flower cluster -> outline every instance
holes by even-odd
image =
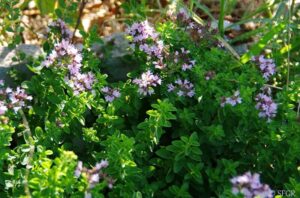
[[[188,21],[187,29],[194,40],[198,40],[203,38],[204,37],[205,27],[206,26],[201,26],[198,24],[192,21],[190,21],[189,23]]]
[[[92,87],[93,83],[95,80],[93,73],[89,72],[87,73],[78,73],[75,75],[71,75],[70,78],[67,78],[66,76],[65,80],[73,90],[75,95],[77,95],[87,90],[92,90]]]
[[[184,8],[180,8],[177,14],[176,19],[180,22],[188,22],[190,18],[188,11]]]
[[[272,98],[268,95],[271,93],[259,93],[256,97],[255,99],[257,103],[255,107],[260,111],[259,113],[259,117],[266,118],[267,118],[268,122],[272,121],[271,120],[272,117],[273,119],[276,115],[277,111],[277,104],[273,102]]]
[[[210,80],[215,77],[216,73],[213,71],[209,71],[205,73],[205,78],[206,80]]]
[[[144,42],[145,41],[150,38],[154,40],[156,40],[158,37],[158,33],[156,33],[155,29],[151,26],[147,20],[144,21],[139,23],[133,23],[131,26],[126,29],[126,33],[132,36],[133,38],[134,43]]]
[[[222,43],[217,41],[214,37],[217,34],[218,30],[217,28],[213,28],[210,22],[204,25],[199,23],[194,20],[185,8],[180,8],[175,17],[173,12],[169,14],[172,20],[176,21],[182,28],[183,30],[187,32],[192,40],[202,45],[206,43],[207,44],[211,44],[215,46],[222,47]]]
[[[120,95],[121,95],[119,90],[118,89],[114,89],[106,86],[107,87],[103,87],[101,90],[105,95],[105,99],[107,102],[111,102],[115,100],[115,99],[120,97]]]
[[[88,74],[81,73],[82,61],[82,56],[78,49],[70,42],[69,37],[66,38],[68,39],[64,39],[60,42],[55,44],[54,49],[46,58],[42,63],[43,66],[48,67],[54,65],[68,68],[69,74],[65,77],[65,81],[74,89],[74,94],[78,95],[80,93],[84,91],[92,89],[92,85],[95,81],[94,76],[91,72],[87,73]],[[64,33],[68,32],[66,29],[65,24],[60,21],[55,23],[60,25],[64,29]]]
[[[267,80],[269,80],[270,76],[274,75],[276,72],[275,64],[273,60],[272,59],[268,59],[266,58],[262,55],[258,57],[252,57],[252,60],[255,61],[259,64],[259,67],[263,75],[263,78]]]
[[[83,162],[81,161],[79,161],[76,168],[74,172],[75,177],[78,179],[83,172],[86,176],[88,180],[89,187],[89,190],[95,187],[95,185],[99,183],[101,179],[107,182],[108,184],[108,186],[111,190],[113,187],[113,185],[115,181],[110,177],[107,174],[103,173],[102,169],[107,168],[109,164],[107,160],[101,160],[101,162],[97,163],[96,164],[93,169],[88,169],[84,167],[83,166]]]
[[[230,180],[233,186],[232,189],[232,193],[235,194],[243,194],[245,198],[252,198],[256,197],[263,198],[272,198],[273,196],[273,192],[267,184],[262,184],[260,181],[260,175],[256,173],[254,174],[250,174],[252,173],[248,172],[244,174],[245,175],[235,177]]]
[[[137,78],[133,80],[133,83],[137,84],[139,87],[139,93],[145,96],[148,95],[152,95],[154,92],[153,86],[154,87],[161,85],[161,80],[159,76],[157,75],[155,75],[150,71],[149,70],[143,73],[142,74],[140,78]]]
[[[148,55],[148,59],[154,58],[159,60],[162,61],[164,44],[162,40],[159,40],[159,35],[155,30],[149,23],[147,20],[141,22],[132,24],[131,26],[126,29],[126,33],[131,36],[133,37],[133,43],[136,47],[137,45],[139,49],[140,50],[144,52]]]
[[[221,100],[221,107],[223,107],[227,104],[230,104],[232,106],[236,106],[236,105],[241,103],[242,101],[242,97],[241,99],[240,94],[239,90],[238,90],[234,92],[233,96],[229,97],[222,97]]]
[[[194,66],[196,61],[195,60],[191,60],[188,55],[190,52],[190,51],[183,48],[181,48],[180,51],[175,51],[174,56],[174,61],[176,64],[180,62],[181,63],[182,63],[181,67],[182,71],[190,70]]]
[[[173,83],[175,84],[168,84],[168,92],[176,92],[178,96],[184,96],[193,97],[195,94],[194,85],[192,83],[185,79],[184,80],[178,79]]]
[[[66,39],[71,39],[72,37],[72,33],[69,28],[68,28],[63,20],[59,19],[53,22],[48,26],[51,28],[58,28],[61,33],[62,37]]]
[[[16,90],[14,90],[8,87],[9,88],[5,88],[3,87],[4,83],[1,79],[0,84],[1,85],[0,92],[0,115],[2,115],[6,113],[9,109],[13,109],[15,113],[20,109],[24,107],[29,107],[27,106],[26,105],[26,101],[29,101],[33,99],[32,96],[28,95],[25,91],[25,90],[19,87],[16,88]]]
[[[64,66],[62,65],[67,64],[67,68],[68,68],[71,75],[75,75],[80,72],[82,57],[77,48],[72,44],[71,44],[69,40],[65,40],[63,39],[60,43],[56,43],[54,47],[54,50],[47,56],[45,61],[41,62],[43,66],[48,67],[54,64],[55,63],[59,66]]]

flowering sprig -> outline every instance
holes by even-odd
[[[150,71],[149,70],[143,73],[142,74],[140,78],[137,78],[133,80],[133,83],[137,84],[139,87],[138,92],[139,90],[139,93],[145,96],[147,95],[151,95],[155,92],[154,91],[153,87],[158,87],[156,86],[161,85],[162,80],[161,79],[158,75],[155,75]]]
[[[106,86],[107,87],[103,87],[101,90],[105,95],[105,100],[108,102],[113,102],[115,99],[120,97],[121,95],[119,90],[118,89],[114,89]]]
[[[237,194],[243,194],[245,198],[252,198],[256,197],[263,198],[272,198],[273,196],[273,192],[267,184],[262,184],[260,181],[260,175],[256,173],[252,174],[249,172],[247,172],[243,175],[235,177],[230,180],[233,186],[232,189],[232,193],[236,195]]]
[[[0,115],[2,115],[6,113],[9,109],[13,109],[15,113],[19,112],[17,111],[24,107],[30,107],[26,105],[26,101],[31,101],[33,98],[25,92],[25,90],[19,87],[16,88],[16,90],[14,90],[8,87],[6,88],[3,87],[4,83],[2,79],[0,82],[1,87],[0,90]]]
[[[179,26],[185,31],[189,34],[190,38],[198,44],[210,44],[221,48],[224,47],[221,42],[220,42],[214,38],[217,33],[218,33],[218,29],[212,27],[210,22],[204,25],[197,22],[196,22],[186,8],[182,7],[183,8],[180,8],[178,12],[174,12],[174,9],[168,14],[173,21],[176,21]]]
[[[90,91],[92,90],[92,86],[95,80],[93,73],[89,72],[87,73],[82,73],[84,74],[78,73],[75,75],[71,75],[70,78],[67,78],[66,76],[65,80],[73,90],[75,95],[81,94],[80,93],[88,90]]]
[[[80,72],[82,57],[77,48],[72,44],[71,44],[69,40],[64,40],[64,39],[60,42],[55,44],[54,49],[46,58],[46,60],[42,62],[42,66],[49,67],[55,63],[59,66],[63,66],[67,64],[67,68],[68,68],[71,75],[75,75]]]
[[[151,62],[154,64],[154,65],[156,69],[160,69],[160,70],[165,68],[168,66],[163,62],[163,58],[162,57],[160,58],[156,61]]]
[[[171,83],[167,85],[168,87],[168,92],[176,92],[178,96],[184,96],[193,97],[195,94],[194,85],[192,83],[185,79],[184,80],[178,79],[174,82],[174,84]]]
[[[113,183],[114,185],[115,180],[108,176],[107,174],[103,173],[103,170],[101,169],[107,168],[109,164],[107,160],[101,160],[100,162],[95,164],[95,165],[92,169],[88,169],[84,167],[83,166],[83,162],[81,161],[79,161],[76,168],[74,172],[74,176],[77,178],[79,178],[81,174],[85,174],[87,178],[89,186],[88,185],[88,189],[86,193],[86,197],[91,197],[90,190],[95,187],[95,185],[99,183],[101,179],[102,180],[108,182],[108,186],[111,190],[113,187]]]
[[[276,73],[276,69],[275,64],[273,60],[274,59],[268,59],[263,56],[263,55],[258,56],[260,57],[252,57],[252,60],[257,62],[259,65],[259,67],[262,73],[264,79],[269,80],[270,77]]]
[[[182,72],[183,71],[190,70],[195,65],[196,61],[191,59],[192,58],[189,58],[190,51],[185,49],[186,48],[182,48],[178,51],[175,51],[174,56],[174,63],[178,64],[179,62],[181,65]]]
[[[242,97],[241,99],[240,94],[239,90],[238,90],[234,92],[233,96],[229,97],[222,97],[221,100],[221,107],[223,107],[227,104],[231,105],[232,106],[236,106],[236,105],[241,103],[242,101]]]
[[[163,55],[163,51],[164,45],[162,40],[159,40],[159,35],[156,31],[149,23],[147,20],[141,22],[133,24],[126,29],[126,33],[131,36],[132,36],[132,41],[134,46],[137,46],[138,49],[143,52],[147,54],[148,61],[152,58],[162,61]]]
[[[71,30],[67,27],[64,21],[60,19],[59,19],[55,21],[54,21],[51,23],[50,23],[49,27],[51,28],[55,28],[59,29],[59,30],[61,33],[62,37],[66,39],[70,39],[72,38],[72,34]]]
[[[260,93],[256,96],[255,100],[257,103],[255,107],[260,111],[258,115],[258,116],[263,118],[267,118],[267,121],[270,122],[271,120],[271,119],[275,117],[277,112],[277,105],[272,99],[270,95],[270,92],[263,92],[265,93]]]
[[[86,73],[81,73],[82,62],[82,56],[78,49],[71,43],[72,42],[68,39],[72,38],[69,36],[54,45],[54,48],[50,54],[46,58],[42,63],[43,66],[48,67],[54,65],[67,68],[69,74],[65,76],[65,82],[73,89],[75,96],[85,91],[92,90],[92,86],[95,80],[94,74],[90,72]],[[62,33],[69,34],[65,25],[61,20],[51,25],[54,26],[58,26],[62,29]]]
[[[132,24],[131,26],[126,29],[126,33],[132,36],[133,38],[133,42],[135,43],[144,42],[148,39],[156,40],[158,38],[158,34],[155,30],[149,23],[146,19],[145,21],[144,21],[137,23],[137,22]]]

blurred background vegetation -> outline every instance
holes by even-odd
[[[0,0],[0,45],[13,47],[20,43],[42,45],[47,38],[47,26],[52,21],[59,18],[63,19],[75,31],[74,36],[74,42],[78,43],[82,43],[82,34],[80,34],[80,29],[88,33],[92,27],[97,27],[97,33],[102,37],[108,36],[116,33],[123,32],[127,22],[131,20],[143,19],[147,18],[154,23],[162,22],[166,19],[166,15],[172,10],[183,7],[187,8],[196,20],[201,23],[210,23],[218,29],[220,37],[224,39],[233,53],[238,55],[242,62],[246,62],[250,60],[251,56],[262,54],[271,55],[279,66],[278,71],[279,75],[273,86],[281,88],[284,86],[291,89],[291,93],[299,93],[299,88],[293,85],[299,84],[300,78],[299,54],[300,42],[300,26],[299,22],[300,18],[300,0],[125,0],[17,0]],[[291,94],[291,96],[295,102],[295,108],[299,108],[299,95]]]

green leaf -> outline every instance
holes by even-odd
[[[274,27],[259,40],[259,42],[252,46],[248,52],[244,54],[241,58],[241,62],[243,63],[247,63],[251,58],[252,56],[256,56],[260,54],[262,50],[263,50],[270,40],[271,40],[285,28],[286,24],[285,23],[281,23]]]
[[[170,155],[170,152],[163,148],[158,150],[157,149],[156,154],[160,157],[161,157],[165,159],[172,159],[172,155]]]
[[[45,14],[53,13],[54,11],[56,0],[35,0],[35,2],[40,11],[42,15],[47,15]]]
[[[174,173],[177,173],[181,171],[185,164],[186,163],[185,160],[181,160],[179,161],[175,161],[173,168]]]

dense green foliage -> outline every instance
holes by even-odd
[[[163,56],[165,67],[161,69],[155,68],[154,57],[148,58],[146,53],[136,45],[124,59],[130,60],[130,64],[140,66],[129,73],[127,81],[108,82],[107,75],[103,71],[104,61],[91,51],[93,44],[102,42],[93,30],[87,33],[81,32],[84,38],[83,48],[81,52],[83,58],[81,70],[82,74],[93,73],[95,79],[92,88],[77,93],[66,76],[71,79],[68,68],[69,58],[59,58],[47,67],[44,62],[64,38],[54,27],[44,45],[46,55],[33,61],[28,67],[35,73],[31,79],[23,82],[22,86],[33,99],[27,102],[31,107],[15,112],[9,109],[5,114],[1,115],[0,134],[0,197],[83,197],[88,191],[95,197],[239,197],[232,194],[230,178],[248,171],[260,173],[262,181],[270,185],[272,190],[295,190],[296,197],[300,197],[300,176],[299,172],[300,150],[300,124],[297,106],[300,99],[300,83],[296,75],[292,75],[286,85],[286,58],[276,51],[265,56],[274,59],[276,66],[276,74],[267,79],[263,77],[259,65],[252,61],[237,60],[227,48],[220,45],[220,35],[209,26],[196,24],[203,29],[203,37],[197,38],[177,16],[177,20],[166,19],[163,23],[153,25],[164,45]],[[88,174],[82,174],[78,179],[74,174],[78,161],[82,161],[85,167],[92,167],[104,158],[110,163],[104,172],[113,178],[113,187],[109,188],[109,182],[102,178],[94,187],[90,187]],[[256,97],[264,90],[271,90],[270,96],[277,105],[277,114],[269,120],[259,115]],[[148,70],[162,79],[160,85],[150,87],[154,94],[144,94],[138,91],[142,83],[134,83],[142,74]],[[177,93],[169,90],[168,84],[174,84],[179,79],[188,79],[193,85],[194,92],[191,96]],[[260,43],[267,45],[268,33],[244,57],[261,54]],[[111,100],[107,100],[104,86],[119,90],[120,95]],[[234,105],[226,104],[222,105],[224,98],[240,97],[241,101]],[[190,69],[183,70],[180,65],[187,60],[196,61]],[[272,31],[277,33],[284,30],[285,26],[280,24]],[[292,65],[290,74],[297,74],[299,67]],[[145,43],[155,45],[156,40],[147,38]],[[176,63],[176,52],[183,52]],[[128,35],[127,40],[133,41],[133,36]],[[234,95],[238,89],[240,95]],[[131,9],[142,9],[137,7]]]

